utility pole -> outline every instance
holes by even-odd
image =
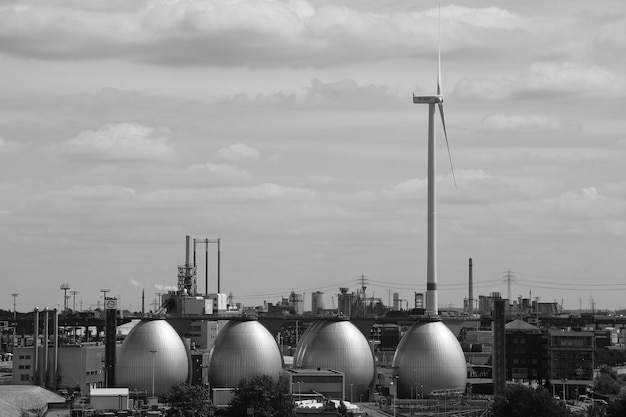
[[[13,297],[14,301],[14,320],[16,320],[16,299],[19,294],[17,293],[12,293],[11,296]]]
[[[67,314],[67,292],[70,288],[70,285],[67,283],[63,283],[60,285],[60,289],[64,291],[64,314]]]

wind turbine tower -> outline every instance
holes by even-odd
[[[438,316],[437,282],[437,257],[436,234],[436,170],[435,121],[435,116],[436,108],[438,105],[440,114],[454,182],[456,186],[446,128],[443,107],[444,98],[442,92],[441,69],[441,55],[440,40],[441,36],[439,30],[438,51],[437,93],[433,96],[417,96],[413,95],[413,103],[418,104],[429,104],[428,132],[428,222],[427,245],[427,280],[426,303],[426,311],[429,316],[434,317]]]
[[[430,318],[416,322],[403,336],[397,347],[392,366],[397,383],[397,395],[401,398],[413,398],[414,393],[420,386],[420,396],[429,397],[434,392],[461,392],[465,390],[467,381],[467,366],[465,356],[458,340],[449,328],[438,317],[436,235],[436,216],[435,203],[436,199],[435,140],[435,113],[438,106],[441,117],[447,145],[448,144],[443,109],[443,98],[441,84],[440,48],[439,47],[438,60],[437,94],[432,96],[412,96],[415,104],[429,104],[428,141],[428,219],[427,264],[427,289],[426,312]],[[448,155],[451,163],[450,151],[448,146]]]

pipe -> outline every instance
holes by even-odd
[[[44,333],[43,342],[44,350],[43,348],[44,362],[44,366],[42,382],[42,387],[48,388],[49,366],[48,342],[49,328],[49,311],[46,307],[44,310]]]
[[[473,314],[473,269],[472,258],[469,258],[469,299],[468,312],[471,317]]]
[[[33,338],[34,358],[33,377],[33,381],[34,385],[39,385],[39,369],[40,371],[39,362],[38,335],[39,335],[39,309],[35,307],[34,314],[34,327]]]
[[[53,359],[53,375],[52,388],[56,391],[58,388],[58,364],[59,344],[58,321],[58,313],[57,309],[54,309],[53,312],[54,313],[53,318],[53,332],[54,336]]]

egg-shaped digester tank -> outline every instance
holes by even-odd
[[[240,380],[244,379],[248,380],[256,376],[266,375],[271,376],[274,382],[278,382],[280,373],[283,367],[283,358],[277,343],[268,330],[257,321],[253,320],[242,321],[232,320],[220,330],[209,355],[208,364],[209,382],[212,388],[229,388],[236,387]]]
[[[311,325],[305,332],[294,354],[294,368],[311,368],[332,369],[344,373],[344,384],[345,400],[351,401],[358,401],[362,394],[365,398],[370,392],[375,376],[376,369],[374,356],[367,339],[348,319],[331,321],[321,320]]]
[[[459,342],[447,326],[441,320],[415,323],[403,337],[398,345],[393,362],[393,367],[396,371],[398,391],[396,395],[400,398],[420,397],[425,398],[430,396],[432,391],[441,390],[454,390],[465,391],[467,379],[467,367],[465,357]]]
[[[173,386],[187,382],[189,370],[189,358],[187,350],[183,341],[173,327],[163,319],[142,319],[127,335],[118,351],[115,370],[115,385],[121,387],[127,387],[132,390],[145,391],[150,395],[163,395],[170,391]]]

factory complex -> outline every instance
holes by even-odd
[[[328,310],[311,296],[317,311],[301,312],[301,300],[293,293],[277,307],[244,310],[229,304],[225,293],[203,294],[198,291],[195,260],[191,260],[191,237],[186,237],[186,264],[179,266],[178,289],[162,295],[160,308],[154,312],[128,316],[118,309],[116,298],[105,297],[104,309],[91,312],[46,310],[20,314],[7,322],[3,332],[3,354],[12,355],[12,386],[38,386],[59,394],[63,405],[68,397],[93,413],[114,412],[123,415],[141,410],[159,413],[165,397],[174,386],[184,383],[206,387],[218,409],[227,407],[239,382],[263,375],[269,376],[293,396],[300,414],[312,413],[316,405],[337,401],[350,405],[353,416],[363,412],[359,405],[374,404],[382,410],[438,412],[453,404],[470,416],[485,412],[490,396],[501,394],[510,381],[545,386],[562,399],[588,394],[594,378],[594,357],[597,347],[624,347],[626,320],[620,316],[559,314],[555,306],[522,299],[511,302],[500,297],[498,293],[480,297],[475,309],[471,298],[464,312],[430,315],[420,303],[429,295],[417,294],[414,310],[392,310],[366,303],[364,287],[349,295],[347,288],[340,288],[338,309]]]

